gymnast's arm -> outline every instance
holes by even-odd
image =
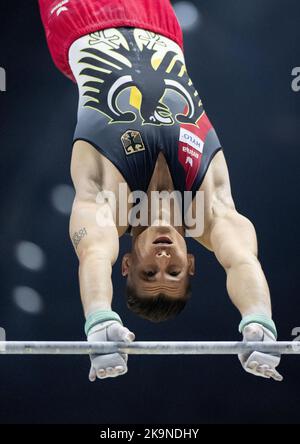
[[[96,197],[97,186],[91,182],[82,190],[77,188],[70,221],[70,235],[79,260],[79,270],[80,290],[82,302],[86,319],[85,330],[89,342],[106,341],[132,341],[136,337],[123,324],[118,314],[111,310],[113,289],[112,284],[112,267],[118,257],[119,247],[118,232],[114,222],[113,212],[110,207],[108,202],[98,203]],[[127,372],[127,355],[114,353],[106,355],[90,355],[91,365],[89,376],[91,382],[100,379],[119,376]]]
[[[80,290],[83,307],[86,318],[90,313],[100,310],[111,310],[113,290],[111,277],[113,265],[117,259],[119,250],[119,241],[117,229],[114,222],[112,212],[107,202],[101,204],[96,202],[96,197],[90,198],[86,195],[82,196],[80,193],[76,193],[70,221],[70,235],[77,255],[79,260],[79,272]],[[99,217],[101,218],[105,214],[105,223],[100,223]]]
[[[270,295],[268,285],[263,271],[257,257],[257,242],[255,230],[251,222],[236,210],[231,194],[230,183],[226,162],[223,153],[219,152],[213,160],[203,184],[205,195],[205,216],[206,224],[203,236],[199,241],[214,253],[227,274],[227,288],[230,298],[241,314],[243,319],[240,325],[240,330],[243,334],[244,341],[275,341],[277,337],[276,327],[272,320]],[[271,378],[277,381],[282,381],[282,377],[276,369],[280,362],[280,357],[255,351],[250,353],[239,354],[239,359],[246,372],[265,378]]]
[[[224,154],[220,151],[213,160],[208,171],[203,185],[205,204],[205,230],[203,236],[197,240],[213,252],[227,274],[227,287],[228,293],[233,303],[244,317],[255,313],[259,313],[271,318],[271,305],[268,285],[257,256],[257,241],[254,227],[250,221],[236,210],[231,194],[230,181]]]
[[[214,207],[214,220],[212,221],[210,237],[212,248],[218,260],[225,270],[227,275],[227,287],[228,293],[233,303],[241,313],[242,317],[255,313],[261,313],[271,318],[271,308],[269,288],[264,274],[257,256],[257,243],[255,230],[251,222],[245,217],[240,214],[233,208],[229,208],[223,207],[222,202],[218,202]]]

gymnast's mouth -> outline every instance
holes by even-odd
[[[160,236],[160,237],[156,239],[153,243],[153,244],[158,245],[172,245],[173,243],[171,239],[167,236]]]

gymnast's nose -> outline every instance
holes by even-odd
[[[166,251],[168,250],[162,249],[158,251],[157,250],[156,257],[159,258],[169,258],[171,257],[170,252]]]

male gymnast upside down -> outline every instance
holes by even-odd
[[[132,341],[136,337],[123,324],[118,314],[112,310],[112,268],[118,257],[120,237],[126,233],[132,236],[132,250],[122,258],[122,273],[127,279],[127,305],[132,311],[146,319],[157,322],[174,317],[183,309],[190,296],[190,280],[195,271],[195,258],[188,253],[185,238],[191,227],[174,223],[175,215],[184,214],[188,208],[176,200],[167,208],[162,205],[157,213],[148,206],[149,224],[121,223],[110,199],[102,198],[107,191],[115,195],[117,208],[128,214],[134,207],[129,199],[119,198],[119,185],[124,184],[127,196],[138,191],[150,198],[158,191],[164,196],[175,191],[183,195],[188,191],[192,196],[190,210],[197,215],[197,191],[204,191],[204,204],[202,213],[205,223],[202,232],[193,236],[197,242],[214,253],[226,272],[228,295],[243,317],[239,327],[245,341],[277,341],[277,332],[272,318],[269,288],[257,256],[257,243],[255,230],[251,222],[237,211],[232,197],[227,166],[218,137],[206,115],[197,92],[187,72],[184,58],[182,32],[169,0],[39,0],[41,14],[50,51],[55,64],[65,75],[77,83],[79,91],[78,121],[75,132],[71,165],[71,174],[76,192],[70,222],[70,234],[79,262],[80,291],[86,320],[85,329],[88,341]],[[91,355],[90,381],[118,376],[127,372],[127,354]],[[243,369],[255,375],[280,381],[282,377],[276,370],[280,357],[255,352],[239,356]]]

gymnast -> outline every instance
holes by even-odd
[[[202,102],[188,74],[184,57],[182,32],[169,0],[38,0],[50,53],[58,69],[77,84],[79,92],[78,117],[73,143],[71,174],[76,193],[70,220],[70,236],[79,260],[80,291],[86,321],[85,330],[88,341],[134,341],[135,335],[124,326],[120,317],[112,308],[113,288],[111,274],[119,253],[119,238],[125,235],[131,236],[132,248],[122,259],[122,274],[126,279],[127,307],[142,318],[155,322],[172,319],[182,311],[191,295],[191,280],[196,271],[195,258],[188,252],[185,237],[192,237],[201,245],[214,253],[227,274],[227,291],[232,302],[242,315],[239,329],[244,341],[277,341],[277,333],[272,317],[269,288],[257,256],[257,243],[255,230],[251,222],[237,211],[232,196],[228,171],[223,151],[216,133],[204,110]],[[275,370],[280,361],[280,356],[255,351],[238,355],[245,371],[261,377],[282,381],[282,376]],[[123,375],[127,372],[128,355],[115,353],[103,355],[91,355],[90,381]]]

